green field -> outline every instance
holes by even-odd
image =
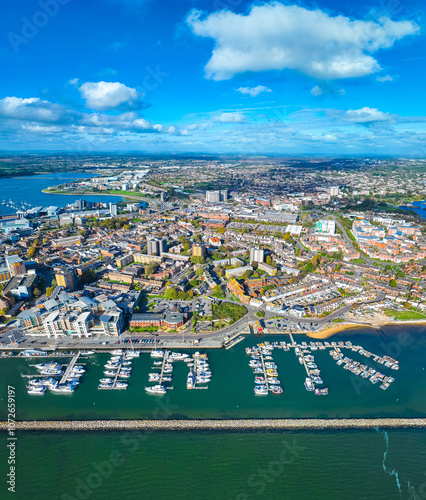
[[[415,311],[403,311],[387,310],[383,312],[387,315],[387,316],[396,318],[394,319],[397,320],[409,320],[422,319],[426,319],[426,315],[422,313]]]

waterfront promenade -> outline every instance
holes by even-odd
[[[128,430],[153,431],[215,430],[236,431],[259,430],[324,430],[386,428],[426,428],[426,418],[380,418],[366,419],[360,418],[358,419],[230,419],[218,420],[214,419],[170,420],[115,420],[63,421],[18,421],[13,424],[13,431],[89,431]],[[8,422],[2,421],[0,425],[0,431],[8,431]]]

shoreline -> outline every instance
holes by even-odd
[[[180,431],[191,430],[224,431],[269,430],[324,430],[357,429],[396,428],[426,428],[426,418],[374,418],[370,419],[356,418],[354,419],[237,419],[215,420],[211,419],[177,420],[102,420],[80,421],[21,421],[10,423],[6,421],[0,422],[0,431],[7,432],[14,431],[88,431],[133,430],[137,430],[153,432],[158,431]]]
[[[355,329],[360,328],[370,328],[374,329],[374,326],[366,324],[367,325],[362,325],[350,323],[351,324],[344,324],[336,326],[330,328],[326,328],[318,332],[307,332],[306,334],[308,337],[320,340],[329,338],[341,332]]]

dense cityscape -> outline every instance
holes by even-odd
[[[2,232],[1,303],[4,331],[22,334],[26,343],[59,338],[98,338],[103,342],[118,338],[158,337],[165,342],[181,337],[187,342],[228,342],[244,331],[268,332],[273,330],[322,332],[348,324],[383,324],[396,320],[425,319],[426,299],[424,293],[426,247],[422,218],[409,208],[426,192],[423,161],[353,160],[347,159],[219,158],[146,159],[144,164],[133,158],[117,157],[113,161],[77,159],[79,170],[89,169],[97,175],[46,188],[44,192],[72,194],[77,200],[66,206],[19,206],[2,199]],[[95,202],[97,193],[122,195],[122,201],[106,203]],[[384,171],[393,167],[394,190],[383,183]]]

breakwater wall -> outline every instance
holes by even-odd
[[[210,419],[196,420],[102,420],[80,421],[19,421],[13,423],[13,430],[20,431],[98,431],[121,430],[164,431],[204,430],[221,431],[272,430],[326,430],[384,428],[426,428],[426,418],[385,418],[363,419],[238,419],[214,420]],[[9,431],[12,425],[3,420],[0,424],[0,431]]]

